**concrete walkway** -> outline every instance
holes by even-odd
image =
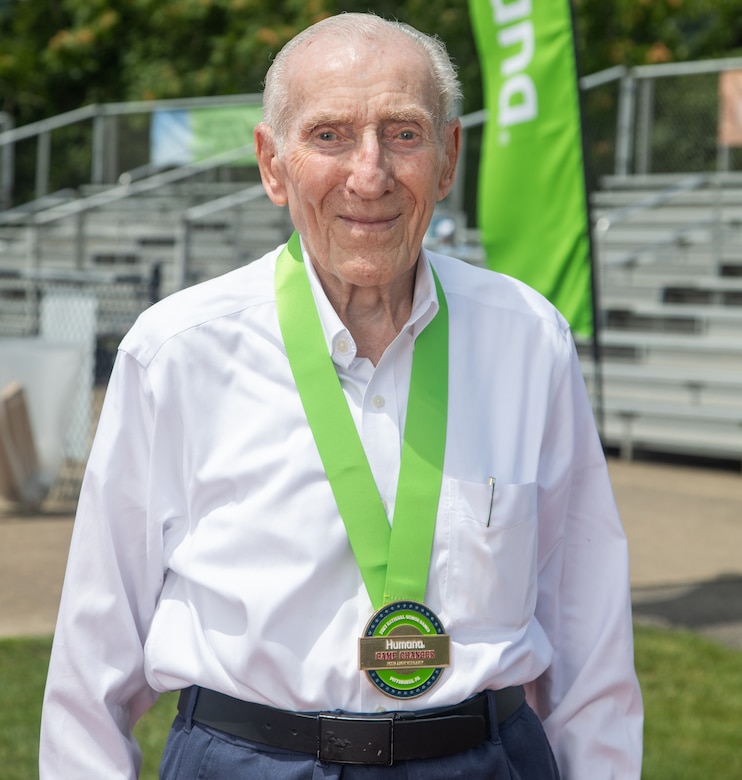
[[[615,493],[629,542],[631,556],[634,614],[637,621],[691,629],[730,646],[742,649],[742,473],[611,460],[609,464]]]
[[[617,501],[629,541],[632,558],[632,583],[636,620],[689,628],[742,650],[742,474],[723,471],[611,460],[609,464]],[[70,515],[18,516],[0,507],[0,637],[42,635],[52,633],[72,526]]]

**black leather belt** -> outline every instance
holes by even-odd
[[[190,688],[180,692],[178,711],[186,718],[191,695],[198,696],[191,717],[195,721],[235,736],[262,744],[311,754],[323,761],[353,764],[390,765],[396,761],[448,756],[476,747],[489,736],[489,709],[487,692],[481,693],[460,704],[432,710],[384,712],[378,715],[366,714],[299,713],[280,710],[264,705],[242,701],[207,689],[199,688],[195,691]],[[494,692],[498,724],[512,715],[525,699],[523,687],[517,686]]]

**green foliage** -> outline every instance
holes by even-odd
[[[50,100],[52,81],[44,68],[40,66],[40,52],[44,51],[49,40],[67,21],[58,2],[46,3],[23,2],[19,0],[11,0],[0,11],[0,109],[14,115],[17,126],[45,114],[49,109],[57,113],[58,97]]]
[[[328,13],[325,0],[79,0],[57,0],[48,5],[14,0],[6,9],[0,8],[0,109],[15,115],[17,125],[90,103],[257,92],[272,55],[295,33]]]
[[[742,17],[739,12],[739,0],[717,0],[713,3],[703,0],[614,0],[608,3],[603,0],[573,0],[578,42],[584,73],[590,73],[619,64],[630,66],[675,61],[690,61],[731,55],[742,50]]]
[[[90,103],[251,92],[258,92],[271,57],[294,33],[326,15],[343,11],[367,11],[370,7],[381,16],[406,21],[445,40],[459,68],[465,91],[465,112],[482,107],[479,65],[470,25],[467,0],[379,0],[372,4],[355,0],[55,0],[45,3],[22,0],[0,0],[0,109],[13,114],[18,125]],[[742,44],[742,18],[737,0],[631,0],[573,0],[582,73],[590,73],[615,64],[634,64],[726,56],[741,50]]]

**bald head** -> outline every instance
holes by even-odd
[[[277,145],[281,146],[290,122],[292,111],[289,84],[292,67],[298,67],[303,53],[316,41],[336,38],[346,45],[354,40],[374,41],[388,41],[390,37],[399,37],[402,44],[410,44],[417,48],[426,60],[435,92],[435,119],[441,133],[447,119],[455,114],[457,102],[461,95],[460,85],[454,67],[442,42],[438,39],[421,33],[409,25],[384,20],[372,14],[349,13],[330,17],[304,30],[287,43],[275,58],[266,76],[264,95],[264,122],[272,128]]]

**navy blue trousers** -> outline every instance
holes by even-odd
[[[446,780],[461,778],[468,780],[558,780],[559,776],[555,761],[541,724],[534,712],[525,703],[498,727],[493,696],[490,696],[490,720],[493,725],[489,739],[477,747],[446,758],[400,761],[388,767],[349,765],[323,762],[310,755],[266,746],[235,737],[191,721],[189,715],[176,717],[166,745],[160,770],[160,780],[330,780]]]

